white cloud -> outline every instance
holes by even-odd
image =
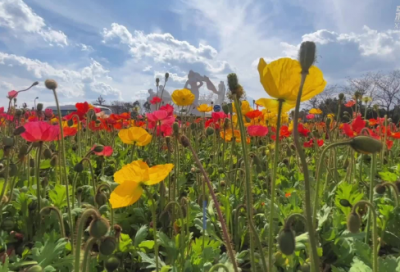
[[[221,72],[227,69],[227,63],[224,61],[220,61],[216,58],[218,54],[217,50],[211,46],[200,43],[197,47],[186,41],[177,40],[170,33],[151,33],[146,35],[141,31],[134,30],[133,34],[124,26],[113,22],[110,29],[104,28],[103,31],[103,42],[107,44],[120,44],[126,46],[133,58],[139,60],[147,58],[159,63],[172,63],[172,65],[186,65],[200,64],[202,68],[210,72],[215,73]]]
[[[62,47],[68,45],[68,41],[67,37],[63,32],[55,30],[51,28],[46,26],[44,19],[36,14],[28,5],[21,0],[2,0],[0,3],[0,27],[3,27],[9,29],[13,35],[19,36],[20,38],[27,34],[34,35],[38,35],[51,45],[55,44]]]
[[[179,74],[173,73],[169,73],[169,77],[168,81],[171,85],[171,82],[181,84],[181,85],[185,83],[186,83],[187,79],[188,79],[186,75],[182,76],[177,75]],[[165,72],[156,71],[154,75],[154,78],[159,78],[161,82],[163,82],[165,77]]]
[[[81,51],[85,52],[89,52],[89,53],[94,51],[93,47],[92,46],[81,43],[77,43],[76,46],[80,48]]]
[[[105,69],[101,64],[92,59],[90,65],[79,70],[74,70],[62,68],[60,69],[53,66],[45,62],[24,57],[0,52],[0,73],[4,76],[10,76],[17,75],[22,78],[34,80],[43,81],[49,78],[55,79],[59,84],[58,92],[65,98],[74,100],[83,99],[94,99],[100,94],[117,99],[121,99],[121,92],[117,89],[111,86],[112,79],[109,75],[109,71]]]
[[[149,65],[147,66],[141,71],[146,72],[147,72],[151,70],[153,68],[151,67],[153,66]]]

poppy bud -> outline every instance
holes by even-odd
[[[351,212],[348,217],[347,222],[347,229],[352,233],[358,233],[361,225],[361,220],[358,214],[354,212]]]
[[[208,127],[206,131],[206,133],[209,137],[210,136],[214,134],[214,129],[212,127]]]
[[[286,158],[285,157],[282,161],[282,163],[286,165],[287,166],[289,166],[289,160]]]
[[[313,64],[315,62],[316,56],[316,46],[314,42],[310,41],[306,41],[301,44],[299,52],[299,61],[302,68],[302,72],[308,74],[309,69]]]
[[[103,193],[101,192],[97,192],[96,196],[95,197],[95,202],[96,202],[98,206],[102,206],[106,204],[108,200],[107,196]]]
[[[292,156],[292,152],[290,148],[286,149],[286,154],[289,158],[290,157]]]
[[[34,265],[30,267],[25,271],[28,272],[42,272],[43,270],[41,266],[39,265]]]
[[[117,257],[113,256],[111,256],[105,263],[105,265],[107,272],[112,272],[116,270],[119,266],[120,265],[120,261]]]
[[[100,145],[96,145],[93,150],[95,152],[102,152],[104,150],[104,146]]]
[[[227,78],[228,82],[228,86],[231,92],[232,92],[236,91],[239,87],[238,79],[236,74],[235,73],[232,73],[228,74]]]
[[[158,88],[160,80],[159,78],[156,78],[156,85]]]
[[[52,156],[52,151],[49,149],[45,149],[43,153],[44,158],[46,159],[50,159]]]
[[[24,144],[20,147],[19,152],[19,157],[22,157],[26,155],[28,151],[28,147],[29,149],[28,145]]]
[[[343,100],[344,98],[344,94],[342,93],[340,93],[338,97],[339,97],[339,100]]]
[[[295,236],[294,232],[289,228],[284,228],[280,233],[278,237],[278,244],[281,251],[283,253],[288,256],[293,254],[295,250],[296,247]]]
[[[340,201],[340,205],[342,205],[344,207],[350,207],[351,208],[352,207],[351,203],[347,200],[345,199],[341,199]]]
[[[25,128],[23,126],[19,126],[21,127],[16,128],[13,133],[15,136],[20,135],[25,132]]]
[[[58,157],[57,155],[53,155],[51,159],[50,164],[53,168],[54,167],[57,165],[57,161]]]
[[[67,125],[70,127],[72,127],[74,123],[75,122],[71,119],[70,118],[67,122]]]
[[[108,237],[104,237],[101,241],[100,247],[99,249],[100,253],[106,256],[110,255],[115,251],[117,244],[115,237],[107,236]]]
[[[290,147],[294,152],[296,149],[295,145],[293,144],[291,144]]]
[[[229,112],[229,108],[228,104],[224,104],[223,106],[222,104],[222,109],[225,114],[228,114]]]
[[[89,228],[89,232],[92,237],[99,239],[107,234],[109,228],[109,224],[107,220],[103,218],[99,217],[101,218],[95,218],[91,223]]]
[[[46,89],[47,88],[51,90],[55,90],[58,86],[57,82],[56,81],[51,79],[47,79],[45,82]]]
[[[167,81],[169,77],[169,73],[167,73],[169,72],[165,73],[165,81]]]
[[[182,146],[187,147],[190,145],[190,142],[188,138],[184,135],[183,134],[180,138],[180,143],[181,141]]]
[[[74,171],[80,173],[84,170],[84,168],[82,162],[77,163],[74,167]]]
[[[43,178],[41,183],[42,187],[47,187],[48,183],[48,179],[49,178],[45,177]]]
[[[300,266],[301,271],[304,272],[310,272],[311,270],[311,268],[310,263],[304,263],[304,264]]]
[[[226,183],[223,179],[221,182],[220,180],[220,185],[221,187],[225,187],[226,185]]]
[[[122,227],[120,225],[116,224],[115,224],[113,228],[114,228],[115,237],[118,239],[119,239],[120,235],[122,232]]]
[[[173,131],[175,136],[179,135],[179,124],[176,122],[174,122],[173,127]]]
[[[40,112],[43,110],[43,104],[42,103],[38,103],[37,106],[37,111]]]
[[[14,144],[14,139],[11,137],[7,137],[7,136],[3,138],[3,145],[6,147],[12,147]]]
[[[371,137],[365,136],[358,136],[354,138],[353,138],[351,142],[350,141],[350,146],[357,152],[364,154],[370,154],[380,152],[383,146],[381,142]]]
[[[171,139],[168,135],[167,137],[165,137],[167,148],[168,146],[168,150],[171,150],[172,146],[171,148]]]
[[[375,187],[375,191],[377,194],[381,194],[381,195],[385,193],[386,191],[386,186],[381,184],[379,184]]]

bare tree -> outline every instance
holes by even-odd
[[[390,110],[400,99],[400,70],[395,70],[385,75],[379,73],[375,77],[375,83],[377,87],[376,98],[378,98],[379,102],[383,108],[384,108],[388,114]]]
[[[347,86],[345,86],[344,90],[346,94],[353,96],[355,92],[357,92],[362,96],[368,96],[372,98],[375,98],[375,92],[377,87],[376,84],[376,78],[378,74],[379,73],[369,73],[365,74],[359,78],[348,78],[347,81]]]
[[[95,106],[96,105],[103,105],[106,101],[101,95],[94,101]]]
[[[307,101],[305,103],[306,108],[318,108],[320,105],[321,104],[328,99],[332,98],[336,95],[337,95],[339,87],[336,85],[329,85],[331,86],[327,86],[323,92]]]
[[[113,112],[117,114],[120,114],[125,112],[129,112],[134,108],[133,103],[127,102],[117,101],[113,101],[110,107],[111,109],[112,107]]]

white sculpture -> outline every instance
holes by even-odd
[[[195,95],[195,99],[193,103],[193,106],[196,108],[198,106],[199,94],[199,88],[203,86],[203,81],[206,79],[198,73],[194,72],[191,70],[190,70],[188,75],[188,79],[186,83],[185,84],[184,88],[188,89]],[[190,84],[190,89],[189,87]]]

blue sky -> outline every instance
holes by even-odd
[[[392,0],[335,0],[163,0],[115,0],[0,0],[0,95],[0,105],[6,105],[6,93],[13,89],[22,89],[37,80],[42,83],[47,77],[58,80],[60,97],[63,104],[81,101],[93,101],[101,94],[108,102],[115,100],[133,101],[139,98],[146,98],[148,89],[154,88],[155,77],[163,78],[165,71],[172,75],[166,89],[170,91],[183,87],[190,69],[210,77],[216,86],[229,72],[236,72],[249,97],[258,98],[267,96],[260,84],[256,67],[260,57],[264,57],[267,62],[282,57],[296,57],[299,44],[306,40],[316,41],[318,50],[318,66],[322,69],[329,84],[343,84],[348,77],[358,77],[370,71],[386,71],[400,68],[400,29],[395,29],[396,6],[400,6],[400,2]],[[31,106],[36,95],[44,104],[52,104],[54,99],[42,84],[31,91],[20,94],[19,103],[27,102]]]

